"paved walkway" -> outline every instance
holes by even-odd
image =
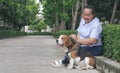
[[[51,62],[52,64],[53,60],[58,59],[62,59],[63,57],[63,49],[58,49],[54,46],[56,46],[55,39],[53,37],[49,36],[25,36],[23,37],[14,38],[4,39],[0,39],[0,73],[98,73],[98,71],[96,70],[76,70],[78,69],[68,70],[68,69],[64,67],[60,68],[55,68],[51,66]]]

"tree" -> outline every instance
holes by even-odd
[[[55,32],[60,30],[63,29],[63,30],[66,29],[65,21],[67,20],[68,16],[66,13],[65,6],[65,2],[67,1],[63,0],[58,0],[60,1],[54,0],[48,0],[50,1],[46,0],[42,0],[41,2],[42,2],[44,8],[43,13],[44,11],[44,21],[49,25],[53,26],[53,31],[55,31]]]
[[[75,30],[76,23],[78,12],[79,7],[80,3],[80,0],[76,0],[75,11],[74,10],[73,5],[72,8],[72,28],[71,29]]]
[[[43,8],[44,21],[47,25],[51,26],[56,33],[56,31],[65,30],[69,30],[73,29],[72,30],[76,29],[79,25],[80,20],[81,16],[81,11],[83,7],[84,6],[88,4],[89,6],[89,4],[94,6],[96,11],[96,15],[99,19],[100,18],[101,21],[109,21],[111,17],[113,5],[114,5],[114,0],[41,0],[42,5],[43,3],[44,10]],[[118,15],[114,18],[120,19],[120,13],[119,15],[120,9],[119,11],[120,7],[118,4],[118,9],[116,13]]]
[[[1,1],[0,2],[0,16],[2,19],[3,20],[9,24],[11,24],[11,26],[12,26],[14,30],[19,30],[23,27],[22,26],[28,25],[33,23],[36,18],[36,14],[40,13],[39,12],[39,4],[37,4],[36,5],[35,0],[3,0]]]
[[[43,29],[44,29],[48,26],[44,23],[45,22],[41,20],[37,25],[32,25],[34,26],[34,30],[42,31],[40,30]]]
[[[65,22],[66,24],[65,18],[61,18],[60,28],[61,30],[65,30],[66,28]],[[65,9],[65,7],[64,3],[65,5],[65,0],[63,0],[63,4],[62,11],[64,17],[66,13]]]
[[[82,0],[82,4],[81,13],[83,8],[83,7],[87,5],[87,0]],[[82,13],[81,14],[82,16]]]
[[[53,26],[53,30],[56,31],[68,29],[72,29],[71,28],[72,23],[74,28],[75,28],[77,19],[77,14],[79,13],[77,13],[79,8],[79,4],[81,3],[78,3],[74,0],[57,0],[59,1],[55,0],[48,0],[50,1],[46,0],[43,0],[41,1],[44,7],[44,11],[43,9],[44,15],[44,20],[49,26],[49,24]],[[73,14],[72,11],[72,6],[74,8],[73,10]],[[77,5],[77,8],[75,8],[76,6],[74,5]],[[77,1],[79,2],[80,0]],[[75,21],[72,21],[73,20]]]
[[[120,0],[115,0],[114,5],[113,12],[111,18],[110,23],[111,25],[114,21],[116,13],[117,8],[119,1]]]

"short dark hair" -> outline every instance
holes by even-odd
[[[91,5],[87,5],[83,7],[83,11],[86,7],[87,8],[92,10],[92,14],[95,14],[95,10],[93,6]]]

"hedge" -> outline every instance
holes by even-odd
[[[18,31],[6,30],[0,30],[0,39],[6,38],[10,37],[21,36],[27,35],[27,33]]]
[[[31,33],[27,33],[27,35],[52,35],[52,33],[50,32],[35,32]]]
[[[58,36],[62,34],[68,35],[73,34],[77,34],[77,31],[75,30],[62,30],[59,32],[54,32],[52,33],[53,37],[58,38],[56,37],[60,37]]]
[[[113,59],[117,61],[120,61],[120,25],[105,25],[103,26],[102,39],[103,47],[104,49],[103,56]],[[62,34],[70,35],[71,34],[75,34],[78,32],[74,30],[64,30],[62,31],[53,33],[53,36],[56,37],[57,37]]]
[[[120,61],[120,25],[107,25],[103,26],[103,42],[104,52],[104,56],[105,56],[112,59],[119,61]]]
[[[49,32],[39,32],[29,33],[18,31],[6,30],[0,30],[0,39],[13,37],[18,36],[33,35],[51,35],[51,33]]]

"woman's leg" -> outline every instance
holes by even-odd
[[[100,46],[96,46],[90,47],[92,46],[85,46],[81,48],[83,48],[87,49],[93,56],[98,56],[102,55],[103,51],[103,48],[101,44]]]
[[[62,64],[66,65],[69,64],[69,59],[65,56],[66,57],[62,60]]]

